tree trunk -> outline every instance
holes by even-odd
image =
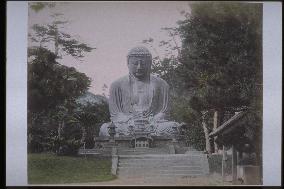
[[[214,111],[213,120],[213,131],[214,131],[221,125],[222,115],[223,115],[222,112],[223,111],[217,110]],[[217,137],[214,137],[214,152],[217,153],[218,153],[219,149],[217,143],[215,142]]]
[[[64,124],[64,120],[63,119],[62,123],[59,123],[58,131],[58,135],[59,139],[61,138],[61,134],[62,128],[63,128],[65,123]]]
[[[86,140],[86,136],[87,134],[86,129],[83,125],[82,130],[82,136],[81,141],[84,143]]]
[[[55,27],[55,55],[57,58],[59,49],[58,45],[59,47],[58,42],[58,30],[56,25]]]
[[[213,120],[213,131],[215,131],[219,125],[218,120],[218,111],[214,111]],[[216,142],[215,143],[216,137],[214,137],[214,152],[217,153],[218,151],[218,146]]]
[[[205,114],[203,114],[202,117],[202,126],[204,131],[205,137],[206,146],[206,150],[210,155],[212,152],[209,138],[209,133],[206,122],[205,118]]]

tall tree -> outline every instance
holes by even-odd
[[[67,33],[63,31],[64,25],[70,22],[61,17],[64,15],[61,13],[55,12],[50,15],[52,21],[48,24],[34,24],[32,27],[33,32],[29,33],[29,38],[31,42],[30,46],[34,48],[37,47],[42,47],[52,49],[57,59],[58,58],[62,58],[62,55],[70,55],[75,58],[79,59],[84,57],[84,53],[89,52],[95,49],[95,48],[81,42],[74,37]],[[38,2],[40,3],[31,3],[30,6],[31,9],[37,12],[47,7],[52,8],[56,7],[56,3],[44,3]]]
[[[262,48],[261,43],[262,13],[260,4],[224,3],[219,3],[191,3],[191,13],[186,15],[186,19],[179,22],[179,30],[182,40],[182,45],[180,61],[182,63],[177,70],[179,76],[184,89],[192,91],[194,96],[191,100],[191,104],[197,111],[211,110],[215,110],[215,127],[222,122],[223,112],[227,110],[234,111],[235,108],[246,106],[251,106],[254,100],[258,86],[262,84]]]
[[[75,68],[62,65],[57,62],[57,58],[63,58],[61,54],[69,55],[80,60],[84,57],[85,53],[91,52],[94,48],[91,47],[84,43],[82,43],[67,33],[63,32],[62,28],[68,21],[63,20],[59,17],[63,15],[59,13],[55,13],[51,15],[52,19],[51,23],[43,25],[37,24],[33,25],[29,33],[29,37],[30,41],[28,49],[28,104],[29,132],[30,138],[36,138],[34,134],[33,130],[45,129],[44,133],[48,136],[42,136],[42,138],[48,139],[43,142],[51,142],[54,137],[59,139],[61,142],[61,135],[63,138],[63,128],[68,125],[75,128],[77,126],[72,123],[72,115],[76,106],[75,99],[87,91],[91,83],[90,79],[83,73],[78,72]],[[57,3],[50,3],[41,2],[37,3],[30,3],[30,9],[38,12],[46,8],[54,8]],[[76,146],[78,142],[76,138],[74,145]],[[31,142],[36,141],[34,140],[28,140]],[[71,142],[73,144],[73,138]],[[44,140],[36,140],[40,141]]]
[[[160,45],[166,47],[172,56],[158,59],[154,59],[153,71],[163,78],[170,84],[172,91],[171,97],[172,105],[171,117],[177,120],[186,122],[188,126],[193,128],[198,124],[203,130],[205,139],[199,142],[206,141],[207,151],[214,151],[210,149],[208,133],[217,128],[225,119],[224,113],[228,111],[233,113],[238,109],[242,107],[257,107],[259,111],[261,104],[261,97],[262,79],[262,48],[261,44],[262,34],[262,8],[260,4],[251,4],[215,2],[195,3],[190,4],[191,13],[183,12],[184,19],[177,22],[178,28],[165,28],[169,33],[170,40],[161,41]],[[173,37],[177,38],[177,36],[181,38],[181,48],[175,43]],[[151,39],[142,41],[152,47],[154,39]],[[192,138],[199,136],[200,130],[195,130],[195,133],[190,133]]]
[[[55,61],[55,54],[44,48],[39,48],[28,52],[35,56],[33,60],[29,62],[28,67],[28,108],[29,132],[31,147],[36,143],[46,143],[51,142],[50,138],[54,137],[54,130],[60,138],[60,132],[65,125],[76,106],[75,104],[75,99],[86,92],[90,85],[90,79],[83,73],[79,72],[74,68],[61,65]],[[41,147],[32,147],[38,149]]]

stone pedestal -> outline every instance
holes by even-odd
[[[115,142],[111,143],[109,142],[109,138],[107,137],[96,137],[95,140],[95,146],[100,146],[103,148],[112,147],[110,146],[125,147],[134,148],[135,146],[134,141],[135,143],[135,138],[147,137],[143,135],[137,135],[135,136],[124,136],[116,137],[114,138]],[[173,145],[178,148],[179,147],[184,147],[186,146],[185,142],[182,137],[176,138],[175,142],[171,137],[161,136],[152,136],[148,138],[151,139],[151,145],[148,147],[153,148],[157,148]]]

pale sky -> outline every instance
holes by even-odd
[[[79,71],[84,73],[93,80],[89,91],[95,94],[103,94],[102,88],[105,83],[109,87],[113,81],[122,76],[128,74],[126,60],[126,56],[129,50],[137,45],[141,45],[142,40],[150,38],[154,39],[154,44],[160,56],[164,54],[164,50],[157,46],[159,41],[169,39],[168,34],[160,29],[163,27],[169,27],[176,26],[176,22],[184,17],[179,13],[184,10],[188,12],[189,8],[188,2],[181,1],[179,2],[165,2],[161,1],[153,2],[131,2],[79,2],[57,3],[56,7],[51,9],[47,8],[37,13],[33,11],[29,11],[29,26],[36,24],[42,24],[50,22],[51,18],[49,15],[53,12],[63,13],[65,18],[71,22],[64,26],[63,30],[68,33],[77,37],[80,41],[88,44],[93,47],[98,48],[89,53],[87,53],[82,62],[68,56],[63,57],[59,62],[65,65],[74,67]],[[149,48],[154,57],[156,55],[153,49]],[[106,93],[108,96],[108,88]]]

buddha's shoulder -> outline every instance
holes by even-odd
[[[112,82],[111,86],[113,87],[117,87],[125,84],[128,83],[129,79],[129,76],[127,75],[122,77],[121,77],[116,80],[113,82]]]
[[[161,86],[168,87],[169,86],[167,82],[163,79],[157,76],[151,74],[151,78],[152,82],[153,82]]]

